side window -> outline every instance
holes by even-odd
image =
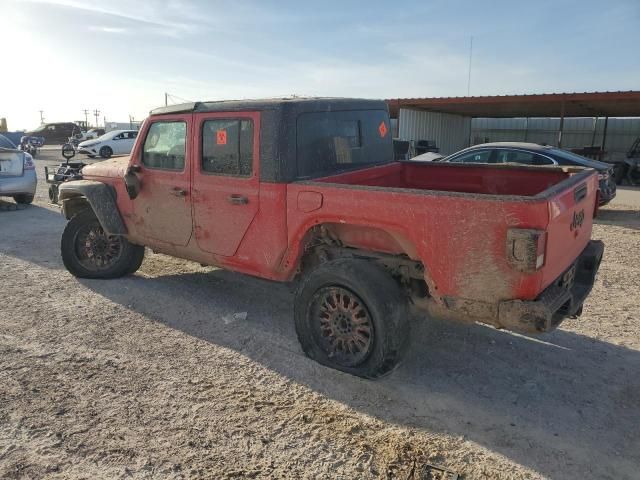
[[[550,159],[544,156],[540,155],[535,155],[534,159],[535,165],[554,165],[554,162]]]
[[[249,120],[241,120],[217,119],[204,122],[202,132],[202,154],[201,163],[203,172],[214,174],[238,176],[248,176],[252,175],[253,151],[253,122]]]
[[[552,165],[553,162],[545,157],[532,152],[509,150],[497,150],[497,163],[513,163],[527,165]]]
[[[120,133],[122,134],[119,134],[114,137],[113,136],[113,140],[120,140],[122,139],[124,134]]]
[[[301,179],[330,175],[359,166],[381,164],[393,161],[394,156],[388,114],[383,110],[356,110],[346,111],[307,112],[299,114],[296,124],[296,143],[297,177]]]
[[[479,151],[470,152],[454,158],[450,160],[450,162],[457,163],[488,163],[490,158],[491,150],[483,150]]]
[[[157,122],[152,124],[148,130],[143,149],[143,156],[142,163],[149,168],[154,168],[174,170],[184,170],[185,159],[186,122],[176,121],[174,122]]]

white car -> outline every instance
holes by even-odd
[[[114,155],[126,155],[130,154],[136,139],[138,131],[134,130],[115,130],[105,134],[94,140],[90,140],[82,142],[78,145],[78,153],[87,154],[90,158],[94,158],[98,155],[103,158],[108,158]]]

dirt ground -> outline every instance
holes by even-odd
[[[292,320],[292,296],[287,287],[149,253],[137,275],[110,281],[77,280],[63,269],[58,247],[65,220],[46,203],[46,187],[41,181],[35,205],[18,211],[0,211],[0,478],[409,478],[412,466],[428,463],[445,466],[468,479],[640,479],[640,322],[638,305],[640,280],[640,211],[620,204],[605,209],[594,228],[594,237],[605,241],[606,251],[596,286],[580,319],[566,321],[558,331],[533,338],[478,326],[431,320],[417,321],[413,328],[413,346],[401,368],[380,381],[366,381],[322,367],[305,358],[296,340]],[[40,159],[36,162],[40,176],[46,160]]]

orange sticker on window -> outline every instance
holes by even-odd
[[[226,145],[227,143],[227,134],[226,130],[218,130],[216,133],[216,141],[217,145]]]
[[[385,137],[388,131],[387,127],[384,121],[382,121],[378,128],[379,132],[381,137]]]

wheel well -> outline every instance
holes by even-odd
[[[64,217],[68,220],[84,209],[91,209],[91,205],[86,197],[81,195],[77,195],[70,198],[68,198],[63,201],[62,210]]]
[[[429,296],[429,287],[425,277],[425,267],[422,261],[412,259],[402,247],[401,243],[393,239],[393,244],[389,244],[388,251],[379,251],[345,243],[345,238],[335,229],[328,225],[319,225],[309,231],[303,240],[305,246],[298,265],[297,278],[326,262],[340,258],[348,258],[368,260],[377,264],[389,273],[406,290],[410,297],[423,299]],[[387,237],[392,238],[388,233],[380,230],[383,235],[377,234],[379,239]],[[345,236],[348,240],[354,236]]]

